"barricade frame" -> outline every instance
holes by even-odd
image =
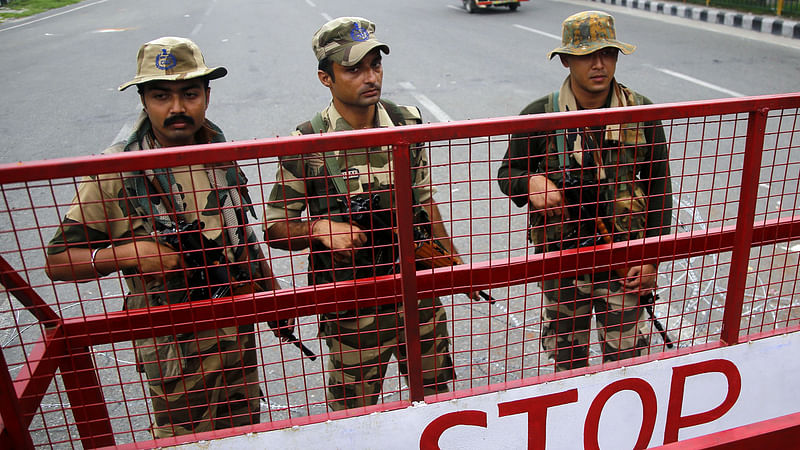
[[[174,333],[198,331],[191,320],[193,316],[214,317],[213,328],[249,324],[355,308],[376,301],[371,296],[376,290],[403,293],[385,296],[380,302],[404,302],[407,324],[418,321],[417,299],[531,282],[530,274],[539,274],[535,281],[557,278],[561,272],[591,273],[598,265],[612,269],[626,267],[628,261],[657,262],[731,251],[731,273],[720,341],[637,359],[647,361],[746,341],[751,335],[742,336],[740,323],[750,248],[800,238],[800,215],[755,221],[755,208],[767,118],[771,110],[800,108],[800,93],[557,113],[363,130],[319,135],[303,135],[158,150],[158,168],[239,160],[260,160],[303,153],[372,146],[392,146],[401,266],[401,273],[370,279],[293,288],[227,298],[66,319],[58,316],[0,255],[0,281],[48,330],[28,359],[35,362],[11,381],[5,359],[0,360],[0,392],[13,401],[1,407],[0,448],[34,448],[27,427],[58,368],[66,385],[83,447],[92,448],[115,445],[114,435],[88,347],[152,336],[154,332]],[[736,225],[700,231],[694,230],[629,242],[603,244],[589,248],[511,258],[504,262],[490,260],[447,268],[417,271],[414,266],[409,148],[412,143],[441,141],[610,124],[726,115],[748,114],[740,197]],[[136,153],[24,162],[0,166],[2,184],[22,183],[118,171],[117,166],[133,171],[153,167],[154,155]],[[407,326],[410,400],[350,411],[258,425],[157,441],[161,445],[260,431],[395,408],[423,399],[418,327]],[[437,396],[437,400],[475,394],[500,387],[470,389]],[[543,377],[553,380],[600,369],[589,368]],[[133,329],[132,323],[150,325]],[[154,443],[131,444],[136,448]],[[767,334],[787,332],[783,328]]]

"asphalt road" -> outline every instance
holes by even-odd
[[[549,62],[544,55],[558,44],[561,20],[572,13],[601,7],[595,2],[536,0],[524,3],[515,14],[504,8],[470,15],[460,8],[459,0],[358,1],[354,0],[258,1],[238,0],[156,1],[99,0],[83,2],[24,21],[0,24],[0,133],[3,137],[0,163],[97,153],[107,146],[140,110],[135,89],[119,93],[116,86],[134,77],[137,48],[146,41],[165,35],[189,36],[201,46],[209,64],[228,67],[230,76],[213,83],[209,117],[220,125],[232,141],[287,134],[327,103],[329,94],[316,78],[316,61],[309,45],[313,32],[330,17],[359,14],[376,22],[378,35],[393,51],[385,60],[384,97],[403,103],[419,104],[422,95],[439,108],[435,112],[423,106],[426,121],[454,120],[515,115],[530,101],[559,86],[566,73],[556,58]],[[616,17],[619,39],[639,46],[633,55],[620,57],[617,78],[657,103],[790,92],[800,89],[800,42],[707,24],[605,5],[601,5]]]
[[[189,36],[202,47],[208,65],[228,67],[229,76],[213,82],[208,117],[221,126],[230,141],[285,135],[327,104],[331,95],[319,82],[310,43],[313,32],[329,18],[347,15],[367,16],[377,24],[377,35],[392,48],[384,60],[384,97],[399,103],[421,105],[424,120],[433,122],[515,115],[531,101],[559,87],[567,72],[556,59],[548,62],[546,54],[559,44],[561,20],[584,9],[603,9],[615,15],[619,39],[639,46],[633,55],[619,57],[617,79],[659,103],[800,91],[800,41],[584,1],[536,0],[524,3],[516,13],[503,8],[468,15],[457,0],[406,0],[401,2],[342,0],[269,1],[237,0],[101,0],[87,1],[25,20],[0,25],[0,163],[96,154],[124,134],[141,108],[134,88],[120,94],[116,87],[135,76],[136,52],[142,43],[164,35]],[[496,330],[511,330],[492,343],[495,348],[508,348],[508,354],[536,354],[536,327],[525,326],[538,320],[526,300],[536,288],[521,286],[499,293],[512,300],[491,306],[456,299],[451,315],[463,320],[457,323],[455,349],[472,349],[456,355],[457,365],[475,364],[470,374],[458,374],[464,388],[535,373],[515,373],[519,367],[536,367],[535,362],[508,359],[475,349],[486,349],[485,336]],[[268,398],[274,419],[321,412],[322,407],[289,407],[322,400],[321,376],[283,380],[283,374],[320,371],[322,366],[281,365],[279,350],[271,346],[262,355],[267,390],[278,395]],[[662,267],[684,291],[672,295],[689,300],[672,314],[691,313],[707,327],[711,311],[724,291],[716,282],[716,260],[681,261],[681,268]],[[95,349],[97,365],[107,364],[102,378],[110,386],[136,375],[130,365],[133,358],[128,345]],[[454,219],[451,228],[456,235],[507,225],[508,206],[495,201],[490,210],[500,221],[469,220],[469,211],[448,207],[443,214]],[[82,298],[96,298],[101,289],[111,301],[84,312],[117,311],[120,305],[118,281],[100,285],[89,283],[80,287]],[[19,342],[11,327],[26,322],[24,315],[12,315],[2,308],[0,344],[16,353]],[[459,246],[485,259],[509,243],[491,243],[487,238],[459,239]],[[491,183],[478,183],[463,191],[439,192],[439,202],[471,196],[490,200]],[[117,417],[145,411],[140,390],[110,407]],[[679,199],[684,223],[706,223],[712,212],[695,210],[692,203]],[[55,396],[46,398],[43,410],[61,411],[67,398]],[[138,439],[146,439],[147,413],[133,419]],[[43,295],[52,294],[40,270],[29,273],[33,284],[44,286]],[[301,330],[319,350],[312,323]],[[494,145],[488,157],[496,164],[505,146]],[[62,285],[57,294],[63,299],[74,298],[75,290]],[[486,163],[470,166],[484,175],[493,173]],[[516,214],[511,227],[524,228],[524,214]],[[25,328],[26,343],[36,339],[38,330]],[[41,254],[36,254],[27,267],[42,267]],[[472,347],[465,339],[471,334],[485,340]],[[71,303],[65,315],[79,314],[79,303]],[[259,170],[270,181],[274,170],[268,165]],[[796,264],[796,253],[785,255],[785,265]],[[698,189],[710,188],[710,180],[699,180]],[[8,217],[2,216],[0,229],[8,230]],[[39,443],[59,435],[37,435]],[[286,273],[288,265],[283,263],[275,272]],[[281,397],[282,389],[299,395]],[[434,161],[448,156],[434,151]],[[312,389],[308,397],[302,395],[303,386]],[[797,193],[796,183],[783,189]],[[38,251],[36,237],[28,247]],[[0,242],[3,251],[15,243]],[[265,330],[264,342],[275,342]],[[115,366],[127,364],[121,375]]]

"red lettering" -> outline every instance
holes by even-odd
[[[719,418],[732,408],[738,398],[741,391],[741,376],[737,368],[732,362],[722,359],[716,359],[683,366],[674,367],[669,398],[664,436],[664,445],[677,441],[680,429],[710,422]],[[720,405],[708,411],[687,416],[681,416],[686,378],[695,375],[713,372],[720,372],[727,378],[728,388],[726,397]]]
[[[600,417],[603,409],[608,400],[615,394],[624,390],[634,391],[639,397],[642,403],[642,422],[637,441],[634,448],[639,449],[647,448],[654,430],[657,413],[657,400],[655,392],[648,382],[639,378],[630,378],[614,382],[602,389],[594,399],[588,411],[584,427],[584,449],[599,449],[598,434]]]
[[[577,389],[572,389],[567,391],[536,397],[507,402],[498,404],[499,414],[500,417],[524,413],[528,413],[528,449],[544,450],[546,443],[546,423],[547,409],[551,407],[570,403],[577,402],[578,398],[578,393]]]
[[[448,429],[458,425],[479,426],[485,428],[487,427],[487,415],[484,411],[470,410],[466,410],[445,414],[433,420],[424,430],[420,439],[420,449],[429,450],[439,450],[438,441],[442,434]]]

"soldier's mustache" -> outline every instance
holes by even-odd
[[[376,90],[381,90],[381,84],[377,83],[367,83],[363,91],[367,91],[375,89]]]
[[[189,116],[182,114],[171,116],[165,119],[163,126],[166,127],[178,122],[184,122],[190,125],[195,125],[195,121]]]

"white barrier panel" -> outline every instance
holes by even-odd
[[[722,348],[556,381],[448,401],[297,427],[203,442],[203,449],[298,448],[429,448],[434,449],[499,448],[572,449],[579,448],[630,449],[644,444],[656,446],[774,418],[800,411],[800,390],[793,387],[800,370],[800,331]],[[197,443],[177,448],[197,448]]]

